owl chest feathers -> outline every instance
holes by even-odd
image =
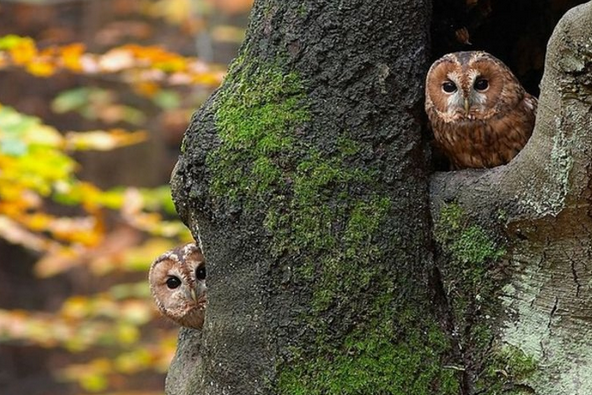
[[[529,95],[513,109],[484,118],[468,117],[464,119],[451,120],[446,117],[433,117],[432,122],[433,133],[437,143],[456,168],[488,168],[506,164],[519,153],[530,137],[534,126],[535,114],[532,110],[536,108],[536,99]]]
[[[449,120],[444,117],[435,117],[431,119],[435,140],[456,168],[489,168],[506,164],[517,155],[527,142],[531,135],[535,120],[536,98],[526,94],[524,98],[517,106],[496,113],[488,117],[467,117],[461,120]]]

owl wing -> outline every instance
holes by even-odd
[[[522,102],[526,109],[530,111],[533,115],[533,119],[536,114],[538,106],[538,99],[526,92],[524,98]]]
[[[534,128],[538,104],[538,100],[532,95],[525,93],[523,99],[515,109],[502,118],[494,122],[494,130],[503,131],[497,134],[496,143],[496,151],[498,156],[498,160],[502,163],[508,163],[519,153],[526,144],[531,136]]]

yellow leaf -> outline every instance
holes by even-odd
[[[66,148],[70,150],[98,150],[105,151],[120,147],[136,144],[145,141],[147,138],[147,133],[143,131],[129,132],[119,129],[113,129],[108,131],[71,132],[66,133]]]
[[[34,41],[30,38],[23,38],[19,41],[9,50],[11,57],[13,61],[16,65],[25,65],[29,63],[37,56],[38,52]]]
[[[131,344],[137,342],[139,338],[140,334],[139,330],[133,325],[127,324],[121,324],[117,326],[117,331],[116,336],[120,343],[127,344]]]
[[[135,351],[119,355],[115,360],[114,364],[117,371],[128,374],[132,374],[140,371],[147,368],[150,364],[152,357],[150,353],[146,350],[138,350]]]
[[[214,86],[220,83],[224,76],[224,73],[206,72],[201,73],[196,73],[193,75],[192,82],[193,84],[212,85]]]
[[[166,72],[179,72],[183,71],[187,69],[187,62],[184,58],[178,57],[173,57],[175,58],[163,59],[159,61],[155,61],[154,66],[156,68],[162,70]]]
[[[60,315],[65,318],[70,319],[75,319],[79,320],[84,318],[89,315],[90,305],[88,298],[81,296],[74,296],[67,299],[62,306],[60,310]]]
[[[26,65],[26,70],[31,74],[40,77],[49,77],[55,73],[55,66],[47,61],[39,60],[35,60],[30,62]]]
[[[81,377],[80,378],[79,382],[82,388],[90,392],[99,392],[104,390],[108,387],[108,383],[107,379],[104,374],[98,373],[88,374]]]
[[[24,222],[26,223],[29,229],[36,231],[46,230],[49,226],[53,218],[53,217],[43,213],[34,213],[36,214],[29,215]]]

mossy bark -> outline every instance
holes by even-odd
[[[437,239],[440,234],[441,259],[439,265],[451,312],[453,332],[458,335],[457,351],[463,356],[465,378],[470,393],[560,395],[592,394],[592,312],[590,308],[592,272],[589,262],[592,251],[592,219],[590,215],[590,191],[592,148],[592,1],[571,10],[562,18],[549,42],[535,132],[523,151],[508,165],[486,171],[467,171],[435,174],[431,184],[431,200]],[[477,251],[506,251],[502,258],[490,255],[477,266],[474,255],[455,254],[456,237],[471,228],[478,229],[486,234]],[[466,278],[476,278],[478,286],[472,281]]]
[[[196,115],[185,137],[181,155],[171,183],[179,213],[202,243],[208,263],[208,311],[200,343],[201,363],[186,367],[194,370],[191,386],[174,379],[187,359],[181,355],[175,361],[166,385],[169,394],[457,394],[459,373],[445,367],[450,344],[437,321],[429,284],[433,267],[428,200],[428,170],[421,140],[422,86],[426,68],[430,5],[428,1],[364,2],[358,0],[326,1],[256,1],[246,40],[223,85]],[[183,349],[199,346],[184,330],[179,347]]]
[[[592,393],[590,301],[592,276],[587,261],[592,254],[589,206],[592,150],[592,53],[592,2],[574,9],[561,21],[550,43],[536,129],[530,142],[511,164],[490,170],[437,173],[430,180],[421,139],[422,87],[427,65],[429,1],[367,2],[356,0],[331,1],[256,1],[247,39],[224,84],[196,114],[184,140],[183,151],[171,181],[178,213],[201,241],[208,263],[208,309],[203,333],[182,329],[178,352],[167,378],[168,395],[209,394],[512,394],[567,395]]]

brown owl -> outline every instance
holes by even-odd
[[[203,325],[206,302],[206,270],[204,257],[199,247],[195,243],[190,243],[167,252],[160,256],[152,263],[149,274],[150,289],[159,310],[167,317],[183,326],[200,329]]]
[[[505,64],[488,53],[479,51],[449,53],[433,63],[426,77],[426,97],[425,108],[437,143],[455,168],[489,168],[508,163],[524,147],[533,130],[537,106],[537,99],[526,92],[513,74]]]

